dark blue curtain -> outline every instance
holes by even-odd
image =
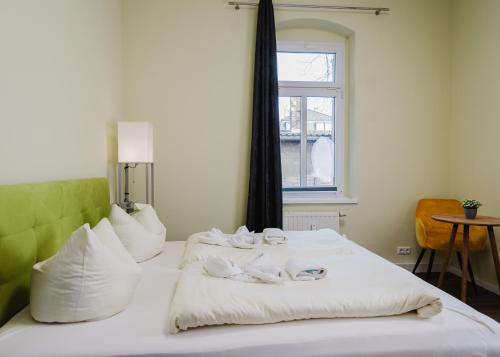
[[[253,109],[250,176],[247,212],[247,227],[252,231],[260,232],[266,227],[282,228],[282,186],[279,123],[277,63],[275,21],[272,0],[260,0],[258,12],[254,72]]]

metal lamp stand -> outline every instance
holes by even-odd
[[[119,206],[123,208],[128,214],[134,211],[134,202],[130,201],[129,182],[129,168],[137,168],[138,163],[118,163],[118,184],[117,191],[118,189],[117,199]],[[154,163],[144,163],[145,167],[145,180],[146,188],[145,195],[146,203],[154,206]],[[124,185],[123,200],[122,198],[122,168],[124,172]]]

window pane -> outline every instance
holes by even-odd
[[[296,187],[300,186],[300,168],[301,162],[300,158],[301,138],[301,115],[300,111],[301,105],[301,97],[279,97],[279,104],[280,135],[281,143],[282,183],[283,187]]]
[[[336,57],[335,53],[300,53],[278,52],[277,56],[278,64],[278,77],[280,81],[303,81],[326,82],[335,82],[335,63]]]
[[[307,97],[307,147],[306,152],[307,182],[307,186],[317,187],[318,186],[334,186],[335,167],[334,160],[335,160],[333,135],[334,125],[335,101],[335,97]]]

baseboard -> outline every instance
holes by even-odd
[[[500,294],[500,293],[499,289],[497,285],[490,282],[487,282],[475,276],[475,280],[477,285],[496,294]],[[458,267],[454,266],[449,266],[448,271],[453,274],[460,277],[462,276],[462,272],[461,271]]]
[[[500,294],[498,287],[493,283],[487,282],[476,277],[475,276],[476,284],[479,286],[496,294]],[[457,276],[461,277],[461,271],[458,267],[450,265],[447,271]],[[411,272],[414,268],[414,264],[410,263],[399,263],[397,265]],[[421,263],[417,269],[417,273],[423,273],[427,272],[428,264],[423,264]],[[437,272],[437,273],[441,271],[441,264],[434,264],[432,268],[432,272]]]

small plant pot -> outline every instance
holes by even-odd
[[[477,215],[477,208],[464,208],[465,217],[468,219],[475,219]]]

